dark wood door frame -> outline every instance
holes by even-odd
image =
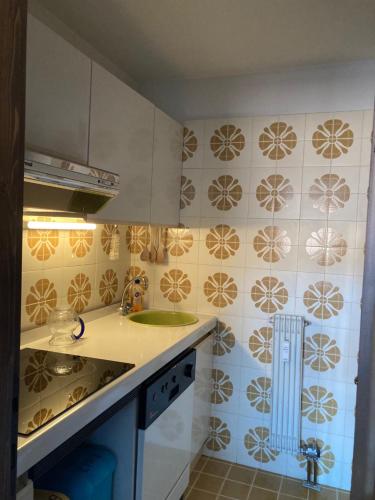
[[[21,283],[22,217],[24,136],[25,66],[25,57],[27,10],[27,0],[0,0],[0,397],[0,498],[6,500],[15,499],[18,387],[18,375],[20,328]]]
[[[374,130],[372,136],[372,147],[370,181],[368,195],[368,211],[366,237],[364,279],[362,294],[362,298],[358,376],[358,385],[356,407],[356,418],[351,500],[375,500],[375,151]]]

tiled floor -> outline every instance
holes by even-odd
[[[229,462],[221,461],[202,456],[195,465],[191,474],[189,487],[184,496],[184,500],[223,500],[227,499],[246,500],[294,500],[298,499],[311,500],[349,500],[349,493],[329,488],[322,488],[320,493],[308,490],[302,486],[300,481],[250,468],[237,465]]]

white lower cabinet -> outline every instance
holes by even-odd
[[[196,374],[194,386],[193,421],[192,427],[191,454],[191,462],[194,461],[208,438],[209,422],[211,411],[210,395],[211,377],[213,358],[212,347],[213,337],[212,333],[195,347],[197,355],[196,360]]]

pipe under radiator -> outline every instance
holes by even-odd
[[[273,318],[273,353],[272,364],[271,415],[270,447],[275,450],[292,454],[300,452],[301,430],[301,405],[304,331],[305,321],[303,316],[275,314]]]

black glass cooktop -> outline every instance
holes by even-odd
[[[124,363],[49,351],[26,348],[20,351],[20,379],[18,431],[20,435],[28,436],[47,423],[120,376],[135,367],[135,364]]]

